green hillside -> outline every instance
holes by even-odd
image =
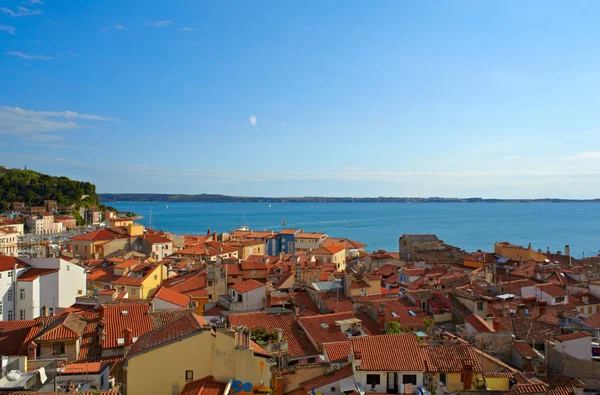
[[[0,208],[4,210],[9,208],[11,202],[20,201],[32,206],[43,205],[43,200],[56,200],[59,207],[71,206],[104,209],[105,207],[101,205],[97,194],[95,185],[91,183],[72,180],[66,177],[57,177],[44,174],[31,170],[12,169],[0,168]],[[82,196],[87,196],[82,201]]]

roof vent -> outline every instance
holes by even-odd
[[[321,326],[324,328],[329,328],[329,325],[326,323],[321,323]]]
[[[128,314],[128,310],[122,310],[121,312],[122,316],[127,316]]]

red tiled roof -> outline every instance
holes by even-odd
[[[207,273],[203,269],[177,277],[173,277],[163,281],[162,286],[173,290],[182,294],[194,297],[203,297],[208,295],[207,286]]]
[[[87,323],[84,319],[73,313],[69,313],[63,318],[56,321],[42,332],[40,335],[36,337],[36,341],[51,341],[62,340],[77,339],[81,337]]]
[[[465,319],[476,331],[481,332],[495,332],[495,331],[492,326],[489,325],[486,320],[479,316],[474,314],[470,314],[470,315],[465,318]]]
[[[171,240],[164,236],[159,234],[146,234],[142,236],[143,239],[150,244],[157,244],[172,243],[172,240]]]
[[[585,319],[583,322],[587,325],[595,329],[598,328],[600,328],[600,312],[597,313]]]
[[[158,299],[177,305],[181,307],[188,307],[189,303],[189,296],[180,293],[168,288],[161,286],[156,292],[153,297],[154,299]]]
[[[301,232],[303,233],[299,233],[294,237],[297,239],[320,239],[324,236],[326,236],[326,234],[322,233],[307,233]]]
[[[303,382],[301,384],[306,392],[310,392],[315,389],[337,382],[345,378],[352,376],[353,374],[352,366],[348,365],[341,369],[332,371]]]
[[[356,319],[357,317],[353,312],[342,312],[332,314],[313,316],[302,317],[297,320],[317,345],[320,344],[332,342],[343,341],[348,339],[346,335],[336,323],[336,321],[351,319]],[[366,327],[362,327],[363,331],[368,335],[372,334]]]
[[[352,353],[350,340],[345,341],[326,343],[323,344],[323,349],[327,356],[330,362],[348,362],[349,355]]]
[[[16,264],[18,268],[20,268],[27,267],[28,265],[14,257],[10,256],[2,255],[0,253],[0,271],[4,271],[11,270],[15,267]]]
[[[0,355],[27,355],[27,347],[29,343],[38,333],[49,325],[54,321],[54,317],[49,317],[45,318],[40,318],[33,320],[0,321]]]
[[[159,328],[144,334],[138,338],[133,345],[127,357],[128,359],[140,353],[153,349],[195,333],[204,331],[204,326],[208,324],[203,318],[194,314],[188,314]]]
[[[85,362],[81,363],[74,363],[67,365],[61,373],[63,375],[76,375],[88,373],[100,373],[110,365],[106,362]]]
[[[537,284],[536,287],[546,293],[553,297],[556,297],[565,296],[569,294],[564,290],[558,286],[554,284]]]
[[[356,369],[362,371],[425,371],[426,367],[417,344],[416,336],[413,334],[389,334],[391,335],[372,336],[352,338],[351,342],[354,355],[354,359],[361,359],[361,365]]]
[[[536,358],[539,356],[537,353],[528,343],[524,342],[513,342],[512,346],[518,354],[522,356],[523,357],[527,357]]]
[[[483,369],[479,361],[479,357],[473,345],[467,345],[461,344],[459,345],[448,345],[420,346],[421,355],[425,362],[428,371],[433,372],[462,372],[467,365],[471,366],[473,371],[482,373]]]
[[[118,291],[115,289],[102,289],[97,292],[98,295],[113,295],[113,294]]]
[[[111,240],[121,238],[127,238],[130,236],[126,235],[120,234],[110,229],[101,229],[99,230],[71,237],[71,240],[82,241],[98,241]]]
[[[22,274],[18,277],[18,281],[32,281],[42,276],[53,273],[56,273],[60,270],[56,269],[48,269],[35,268],[28,270]]]
[[[180,395],[223,395],[227,387],[228,383],[224,382],[215,381],[212,375],[204,378],[186,383]]]
[[[263,287],[265,287],[265,284],[263,284],[255,280],[251,279],[249,279],[241,282],[232,286],[230,286],[230,288],[240,293],[245,293]]]
[[[123,345],[118,343],[118,338],[124,338],[124,329],[132,329],[132,337],[138,337],[152,330],[153,328],[153,323],[149,313],[149,305],[145,303],[123,303],[125,304],[107,305],[100,305],[104,310],[106,338],[102,342],[102,348],[107,349],[119,347]]]
[[[555,336],[555,340],[561,342],[573,340],[589,337],[591,337],[590,333],[584,332],[574,332],[572,333]]]
[[[136,259],[131,259],[114,265],[115,268],[124,269],[130,268],[140,264],[140,261]]]
[[[283,330],[283,336],[287,339],[290,357],[295,358],[306,356],[313,356],[319,354],[317,350],[315,350],[307,336],[300,330],[297,324],[294,314],[270,314],[266,312],[253,312],[251,313],[231,314],[227,316],[230,326],[246,326],[252,329],[261,327],[273,332],[277,327]]]

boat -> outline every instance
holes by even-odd
[[[238,231],[242,231],[246,232],[250,231],[250,228],[249,228],[247,219],[245,213],[243,215],[244,222],[243,225],[238,226],[237,229]]]
[[[168,206],[167,204],[166,207],[167,211],[169,207]]]
[[[356,225],[354,223],[350,223],[349,222],[348,227],[353,227]]]
[[[272,207],[270,203],[268,207],[271,208]]]

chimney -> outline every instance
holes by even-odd
[[[532,363],[532,359],[530,356],[526,356],[525,358],[524,356],[524,371],[527,372],[532,372],[533,370]]]
[[[275,332],[277,333],[277,339],[278,341],[282,341],[283,339],[283,330],[280,328],[275,328]]]
[[[522,317],[526,316],[525,315],[525,304],[521,304],[523,303],[517,305],[517,314]]]
[[[98,320],[99,322],[103,322],[104,320],[105,313],[105,309],[104,305],[100,305],[99,309],[98,310],[99,315]]]
[[[128,354],[131,348],[133,341],[132,330],[128,328],[123,331],[124,341],[124,356],[126,357]]]
[[[37,345],[36,343],[32,341],[33,342],[29,343],[27,351],[27,356],[28,360],[36,360],[37,358]]]
[[[539,300],[538,303],[539,316],[543,315],[545,313],[547,302],[546,300]]]
[[[266,308],[270,308],[271,306],[272,301],[271,292],[269,291],[267,291],[266,296]]]
[[[47,317],[48,315],[48,307],[45,305],[44,305],[41,310],[41,313],[42,317]]]
[[[380,304],[379,309],[378,316],[378,320],[379,328],[383,330],[385,327],[385,323],[386,309],[384,304]]]
[[[463,380],[463,389],[466,390],[470,390],[472,387],[472,369],[473,369],[472,365],[465,363],[463,363],[463,372],[462,376]]]
[[[360,352],[358,351],[354,351],[353,355],[354,365],[356,367],[360,367],[362,362],[362,357]]]
[[[498,319],[493,319],[493,328],[495,332],[501,331],[501,327],[500,322]]]
[[[213,232],[213,240],[216,241],[217,241],[217,233],[215,232]]]

